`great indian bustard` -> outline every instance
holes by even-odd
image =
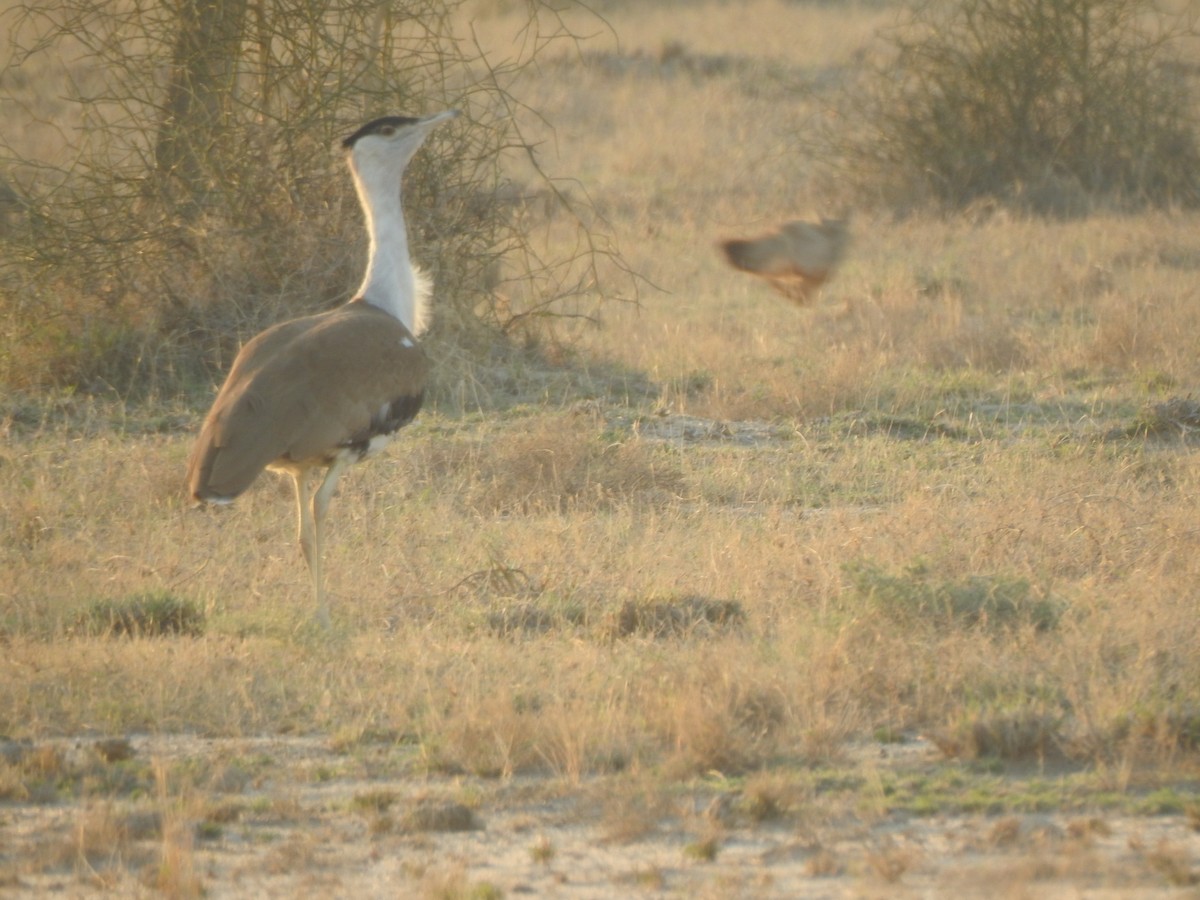
[[[201,501],[228,503],[248,488],[264,468],[289,474],[294,482],[299,524],[299,542],[310,572],[320,622],[327,627],[329,616],[322,576],[322,541],[324,518],[338,479],[346,467],[379,451],[396,431],[413,419],[422,405],[428,364],[415,338],[426,328],[430,282],[411,264],[401,198],[401,177],[407,165],[433,126],[459,115],[455,109],[420,118],[388,116],[367,123],[343,141],[370,238],[369,259],[363,284],[353,300],[331,311],[280,323],[260,333],[241,349],[202,426],[189,462],[188,481],[192,496]],[[323,466],[328,470],[314,493],[309,489],[310,471]]]
[[[720,246],[728,262],[736,268],[766,279],[779,293],[801,306],[811,302],[820,286],[830,277],[843,256],[848,240],[848,229],[846,219],[823,219],[817,224],[801,221],[791,221],[784,224],[776,231],[753,239],[721,241]]]

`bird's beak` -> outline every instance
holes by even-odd
[[[456,109],[450,109],[424,117],[420,121],[420,125],[424,128],[428,128],[444,121],[456,118],[460,115],[460,111]]]

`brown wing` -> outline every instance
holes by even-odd
[[[390,433],[409,421],[421,406],[428,364],[410,332],[393,316],[364,302],[352,302],[328,313],[287,322],[264,331],[241,350],[204,423],[189,463],[189,487],[197,499],[231,499],[245,490],[266,466],[275,461],[326,461],[342,447],[365,448],[372,435]]]

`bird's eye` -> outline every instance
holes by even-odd
[[[390,125],[386,125],[380,128],[380,134],[390,137],[390,136],[394,135],[396,130],[394,126]]]

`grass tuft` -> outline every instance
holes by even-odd
[[[1176,397],[1147,406],[1125,433],[1131,436],[1179,437],[1186,438],[1194,436],[1200,431],[1200,400],[1189,397]]]
[[[777,779],[766,775],[750,778],[737,804],[737,810],[754,823],[772,822],[783,818],[787,810],[787,802],[785,796],[786,786]]]
[[[173,636],[199,637],[205,631],[205,617],[202,609],[193,601],[165,592],[146,592],[115,600],[102,599],[91,602],[77,617],[72,630],[77,634],[92,637],[115,637],[120,636],[146,638]]]
[[[907,567],[903,574],[891,574],[874,564],[857,560],[843,566],[855,595],[868,603],[878,612],[906,627],[914,627],[924,623],[955,628],[975,628],[994,632],[1028,624],[1043,632],[1057,626],[1063,607],[1051,598],[1037,597],[1027,579],[1014,577],[970,575],[961,580],[937,581],[927,566],[920,563]]]
[[[1174,887],[1182,887],[1195,885],[1200,882],[1200,874],[1192,868],[1192,860],[1187,848],[1163,840],[1145,854],[1146,861],[1151,868],[1163,877],[1168,884]]]
[[[687,595],[682,597],[636,601],[626,601],[612,617],[604,631],[610,640],[638,636],[657,638],[672,638],[711,634],[718,631],[738,628],[745,622],[746,616],[743,606],[735,601],[719,600],[697,595]]]
[[[684,856],[689,859],[700,862],[714,862],[721,848],[721,844],[718,837],[710,835],[686,844],[683,849]]]
[[[386,813],[399,797],[394,791],[383,789],[378,789],[355,794],[350,801],[350,808],[355,811],[371,814],[379,814]]]
[[[960,723],[945,729],[930,729],[930,738],[947,757],[966,759],[992,758],[1001,760],[1048,759],[1061,757],[1065,739],[1064,732],[1065,716],[1060,712],[1046,710],[1040,703],[1013,709],[987,709],[972,715],[965,715]]]
[[[542,835],[531,845],[529,850],[531,860],[536,863],[547,867],[554,858],[556,854],[555,846],[548,836]]]
[[[917,861],[916,853],[911,849],[888,842],[871,850],[866,857],[866,861],[871,871],[882,881],[888,884],[897,884],[905,873],[911,870]]]
[[[477,830],[483,827],[473,810],[460,803],[445,801],[422,800],[404,812],[397,824],[398,830],[403,833],[461,832]]]

